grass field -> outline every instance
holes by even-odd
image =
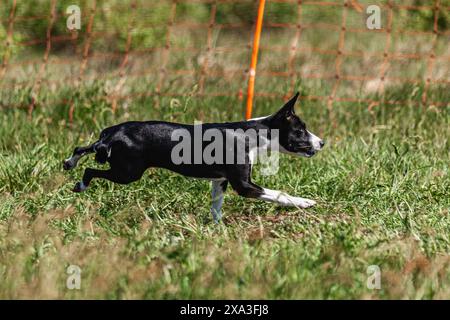
[[[254,180],[261,185],[317,200],[319,205],[306,210],[280,208],[272,204],[240,198],[229,189],[225,198],[223,224],[213,224],[209,211],[209,184],[204,181],[190,180],[167,171],[152,169],[138,182],[124,187],[96,179],[84,194],[71,193],[74,183],[80,179],[84,167],[97,165],[92,158],[84,159],[75,171],[63,172],[61,162],[75,147],[93,141],[104,126],[130,119],[160,119],[190,123],[196,120],[207,121],[242,120],[242,102],[232,98],[184,98],[177,100],[163,99],[157,108],[152,99],[135,100],[112,116],[101,84],[93,87],[79,89],[75,106],[75,123],[67,124],[67,105],[39,105],[30,121],[24,108],[9,108],[3,103],[0,122],[0,298],[267,298],[271,299],[322,298],[450,298],[450,246],[449,107],[418,106],[413,103],[395,106],[382,104],[369,110],[366,105],[336,103],[331,114],[321,102],[301,101],[297,109],[311,130],[328,141],[326,148],[312,160],[282,156],[278,175],[269,177],[254,175]],[[397,87],[386,93],[391,99],[420,101],[422,87]],[[81,290],[66,289],[67,268],[70,264],[81,267]],[[366,287],[368,265],[378,265],[381,271],[381,290],[371,290]],[[265,115],[276,110],[283,101],[258,98],[254,116]],[[19,105],[27,106],[26,96],[19,91],[0,93]],[[441,101],[449,101],[448,88],[434,89],[430,95],[439,95]],[[43,96],[65,96],[69,90],[63,88],[56,92],[44,92]]]

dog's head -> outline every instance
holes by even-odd
[[[277,112],[267,119],[270,123],[270,127],[279,130],[279,146],[281,152],[296,155],[298,156],[311,157],[324,147],[324,141],[307,130],[306,125],[295,113],[294,108],[296,100],[298,99],[299,93],[298,93],[293,97]]]

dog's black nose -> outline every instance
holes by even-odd
[[[325,144],[325,143],[322,139],[320,142],[320,144],[319,142],[321,149]]]

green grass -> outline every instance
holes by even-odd
[[[317,206],[306,210],[282,208],[262,201],[241,199],[229,189],[225,197],[223,223],[213,224],[209,211],[209,184],[204,181],[188,179],[165,170],[150,169],[139,182],[126,186],[95,180],[86,192],[78,195],[70,191],[87,166],[97,167],[92,158],[81,160],[78,169],[63,173],[61,162],[75,147],[95,140],[102,127],[130,119],[161,119],[191,123],[195,120],[210,121],[238,120],[242,118],[242,102],[232,98],[183,98],[178,100],[162,99],[156,108],[153,99],[134,100],[125,110],[122,104],[113,116],[100,83],[93,88],[72,92],[63,88],[56,92],[42,93],[44,97],[75,96],[75,123],[67,124],[67,105],[39,103],[30,121],[23,108],[8,108],[4,98],[0,119],[0,280],[0,298],[267,298],[271,299],[324,298],[450,298],[450,248],[449,107],[422,107],[412,103],[395,106],[382,104],[370,110],[363,104],[335,104],[331,114],[326,106],[318,102],[302,101],[296,109],[309,125],[310,130],[327,140],[326,148],[312,160],[281,156],[279,175],[264,177],[255,172],[254,181],[261,185],[317,200]],[[67,290],[66,285],[66,268],[73,263],[82,269],[80,290]],[[371,290],[366,287],[368,265],[378,265],[381,270],[381,290]],[[282,101],[258,98],[254,116],[272,113],[281,105]],[[420,93],[412,96],[410,88],[398,88],[387,93],[389,99],[420,100]],[[29,103],[20,92],[2,92],[3,97],[25,107]],[[446,98],[446,88],[429,92]]]

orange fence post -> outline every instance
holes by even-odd
[[[247,120],[251,118],[252,112],[255,79],[256,71],[256,67],[259,48],[260,37],[264,12],[265,0],[260,0],[259,3],[258,12],[255,30],[253,42],[253,47],[252,51],[251,62],[249,72],[249,77],[247,93],[246,114],[246,118]]]

